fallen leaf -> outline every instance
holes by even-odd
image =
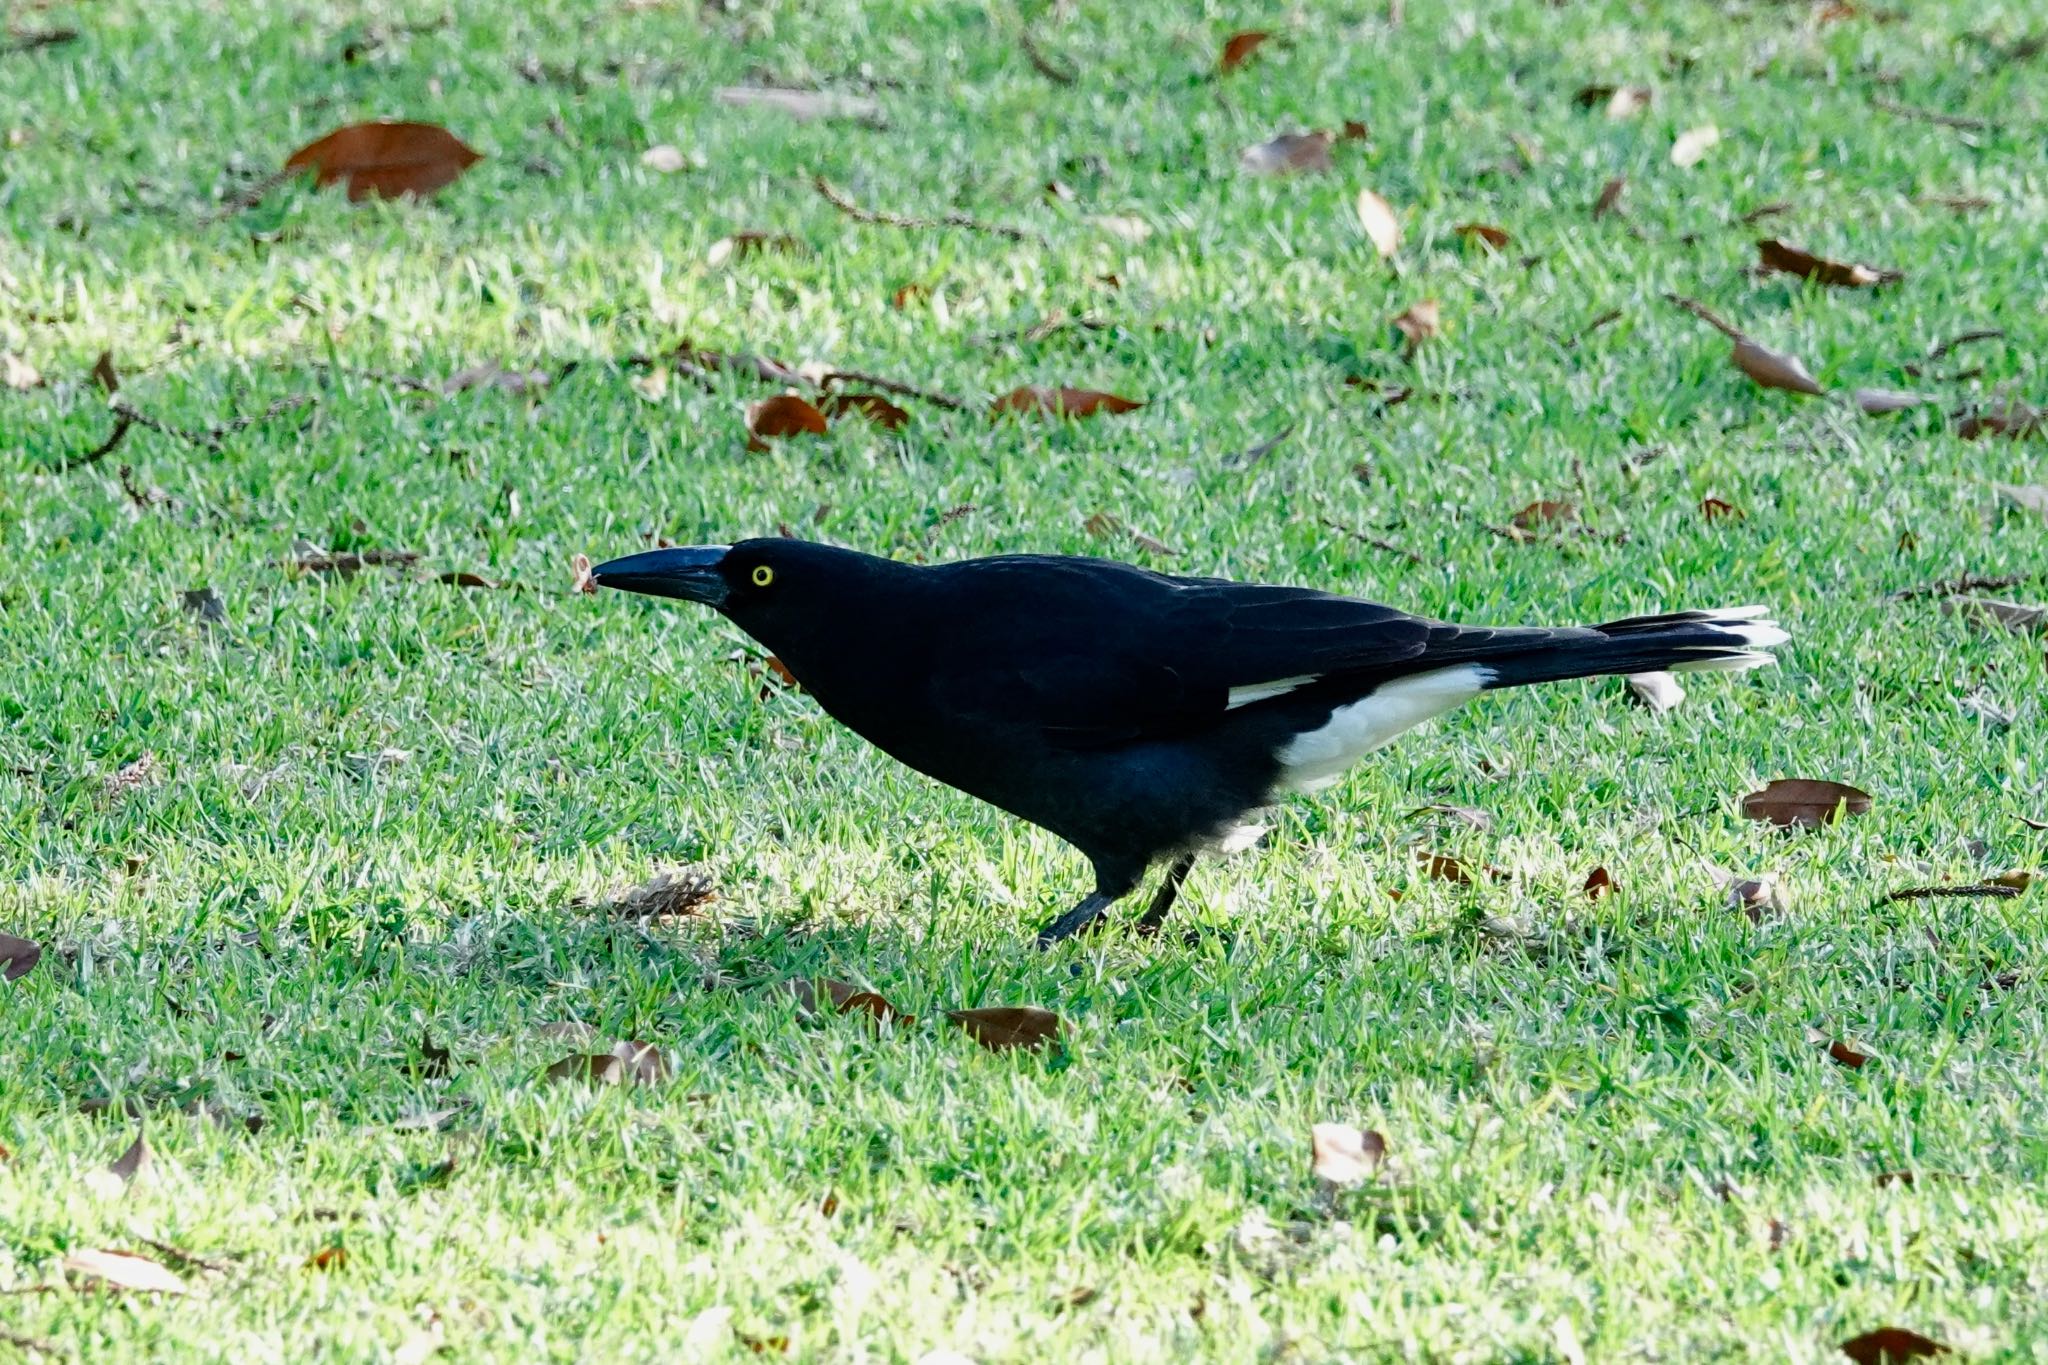
[[[436,581],[446,585],[475,589],[496,589],[502,587],[501,583],[470,571],[448,571],[438,575]]]
[[[1412,351],[1425,341],[1437,336],[1440,331],[1440,306],[1434,298],[1417,301],[1391,321],[1391,326],[1403,336],[1407,350]]]
[[[1393,256],[1400,245],[1401,231],[1398,219],[1391,205],[1382,197],[1370,189],[1361,189],[1356,199],[1356,211],[1362,227],[1382,259]]]
[[[902,1012],[878,993],[867,991],[837,980],[824,979],[815,984],[811,980],[797,978],[781,983],[780,989],[795,1000],[799,1016],[810,1021],[824,1016],[818,1005],[817,985],[822,985],[833,1014],[863,1012],[879,1023],[915,1024],[915,1017]]]
[[[691,167],[691,159],[677,147],[667,144],[658,144],[648,148],[640,157],[640,165],[659,174],[675,174]]]
[[[789,234],[754,230],[747,230],[719,238],[707,251],[706,264],[715,269],[753,254],[772,251],[788,254],[802,254],[806,248],[801,240]]]
[[[793,672],[777,656],[769,655],[764,662],[765,670],[786,688],[797,688],[801,686]]]
[[[1855,404],[1865,415],[1883,415],[1939,402],[1936,396],[1917,392],[1864,387],[1855,390],[1852,397]]]
[[[749,404],[746,410],[746,423],[749,434],[748,449],[758,451],[768,450],[767,441],[803,434],[823,435],[829,430],[826,416],[806,399],[796,394],[785,393]]]
[[[1972,597],[1949,597],[1940,602],[1943,615],[1960,614],[1981,622],[1992,623],[2018,633],[2048,629],[2048,606],[2033,606],[1995,599]]]
[[[1585,879],[1582,889],[1588,899],[1596,901],[1613,889],[1613,878],[1604,866],[1597,866]]]
[[[2009,399],[2001,409],[1972,411],[1958,414],[1957,433],[1967,440],[1974,440],[1986,435],[2004,436],[2013,440],[2026,439],[2048,433],[2048,411]]]
[[[27,939],[0,932],[0,980],[11,982],[20,979],[34,969],[43,954],[39,944]]]
[[[352,202],[368,197],[427,196],[446,186],[483,158],[447,130],[435,124],[379,121],[344,126],[294,152],[285,163],[285,171],[313,170],[318,188],[342,181]]]
[[[1220,72],[1229,73],[1241,66],[1271,35],[1265,31],[1243,31],[1231,35],[1224,44],[1220,56],[1218,66]]]
[[[851,119],[877,123],[883,114],[879,102],[867,97],[833,92],[745,86],[719,88],[715,93],[717,102],[730,106],[772,109],[800,121],[823,119]]]
[[[1720,141],[1720,133],[1716,126],[1710,124],[1697,127],[1680,134],[1675,140],[1670,155],[1670,163],[1681,168],[1689,168],[1701,161],[1708,151]]]
[[[648,880],[634,885],[617,887],[595,897],[578,896],[570,902],[572,908],[584,911],[595,911],[626,919],[645,920],[668,919],[697,914],[702,906],[719,900],[719,893],[712,878],[704,871],[688,868],[665,868],[656,871]]]
[[[180,1295],[189,1292],[185,1281],[159,1263],[134,1253],[102,1249],[80,1249],[68,1253],[61,1262],[62,1270],[94,1287],[113,1290]]]
[[[1424,850],[1416,850],[1416,861],[1425,875],[1432,879],[1443,881],[1462,886],[1473,885],[1473,878],[1462,863],[1451,856]]]
[[[1702,500],[1699,509],[1704,518],[1709,521],[1725,518],[1746,519],[1746,513],[1739,507],[1722,499],[1711,496]]]
[[[1838,1348],[1858,1365],[1901,1365],[1914,1359],[1950,1353],[1951,1348],[1911,1330],[1886,1325],[1841,1343]]]
[[[997,400],[992,407],[992,418],[1010,412],[1056,418],[1073,419],[1089,417],[1101,412],[1121,414],[1146,406],[1143,402],[1100,391],[1062,387],[1023,386]]]
[[[302,1268],[310,1270],[327,1271],[344,1269],[350,1257],[344,1245],[334,1244],[322,1248],[309,1255],[302,1264]]]
[[[570,1055],[551,1065],[545,1073],[547,1079],[557,1081],[587,1081],[602,1085],[619,1085],[628,1083],[653,1084],[669,1079],[669,1069],[658,1048],[653,1045],[636,1041],[620,1041],[606,1053]]]
[[[1469,222],[1458,225],[1453,231],[1464,240],[1477,240],[1496,251],[1502,250],[1511,244],[1512,239],[1509,233],[1499,227],[1476,222]]]
[[[572,557],[573,592],[596,595],[597,585],[592,572],[593,566],[590,557],[583,553],[578,553]]]
[[[1858,788],[1829,780],[1775,779],[1764,788],[1741,798],[1741,813],[1748,818],[1767,821],[1781,827],[1820,828],[1843,816],[1862,815],[1872,810],[1872,797]]]
[[[899,287],[891,297],[891,306],[898,311],[906,310],[911,303],[929,298],[931,293],[931,287],[921,282],[912,282]]]
[[[1663,714],[1673,709],[1683,702],[1686,694],[1674,675],[1664,670],[1626,675],[1625,681],[1629,694],[1654,714]]]
[[[822,409],[829,418],[836,419],[852,414],[861,416],[887,430],[899,429],[909,421],[910,413],[877,393],[843,393],[833,395],[826,399]]]
[[[148,1171],[153,1160],[143,1129],[138,1127],[137,1134],[129,1146],[106,1170],[125,1184],[130,1183]]]
[[[1904,278],[1902,272],[1874,268],[1858,263],[1844,263],[1820,257],[1775,237],[1757,241],[1760,263],[1766,270],[1785,273],[1835,287],[1864,288],[1895,282]]]
[[[102,350],[90,372],[90,378],[101,391],[110,395],[116,393],[120,387],[120,382],[110,350]]]
[[[1062,1022],[1057,1014],[1038,1007],[1019,1006],[1015,1007],[992,1007],[947,1011],[946,1017],[963,1028],[977,1043],[993,1052],[1015,1048],[1037,1050],[1050,1041],[1058,1041],[1062,1033]]]
[[[2036,879],[2036,873],[2025,870],[2016,870],[1985,877],[1984,882],[1985,886],[2001,887],[2023,892],[2029,890]]]
[[[1822,395],[1825,391],[1796,357],[1764,346],[1751,338],[1744,336],[1735,340],[1731,354],[1732,363],[1759,386],[1810,395]]]
[[[1369,126],[1365,122],[1358,120],[1347,120],[1343,123],[1340,133],[1340,140],[1347,141],[1362,141],[1369,140],[1370,134]]]
[[[1380,1132],[1337,1123],[1316,1123],[1311,1128],[1312,1171],[1317,1178],[1334,1186],[1350,1186],[1365,1180],[1386,1159],[1387,1142]]]
[[[134,760],[124,765],[106,779],[106,791],[111,798],[143,788],[158,785],[162,780],[162,767],[153,753],[146,752]]]
[[[1993,482],[1992,487],[1999,496],[2016,507],[2048,516],[2048,485],[2013,485]]]
[[[0,383],[15,391],[27,391],[41,386],[43,382],[40,372],[21,357],[11,352],[0,352]]]
[[[1579,509],[1575,503],[1561,501],[1539,500],[1520,509],[1510,519],[1511,526],[1524,531],[1577,524],[1579,520]]]
[[[1605,114],[1608,119],[1618,121],[1632,118],[1650,108],[1654,100],[1654,91],[1652,87],[1641,85],[1626,85],[1616,88],[1606,101]]]
[[[1859,1070],[1871,1059],[1871,1055],[1842,1040],[1834,1038],[1822,1030],[1810,1027],[1807,1030],[1808,1041],[1827,1052],[1831,1059],[1852,1070]]]
[[[1626,176],[1614,176],[1605,183],[1592,208],[1592,217],[1597,220],[1617,211],[1627,185]]]
[[[1306,133],[1284,133],[1245,149],[1240,158],[1240,169],[1248,174],[1268,176],[1325,172],[1335,169],[1329,152],[1335,137],[1325,130]]]

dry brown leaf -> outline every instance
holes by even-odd
[[[1510,517],[1510,524],[1515,528],[1526,531],[1566,526],[1578,523],[1580,516],[1578,505],[1570,502],[1547,500],[1531,502]]]
[[[1992,623],[2018,633],[2048,629],[2048,606],[2034,606],[1995,599],[1972,597],[1949,597],[1940,602],[1943,614],[1959,614],[1981,622]]]
[[[706,262],[709,267],[716,268],[757,253],[774,251],[789,254],[801,254],[806,250],[804,242],[790,234],[756,230],[746,230],[723,237],[714,242],[707,252]]]
[[[1721,136],[1717,126],[1709,124],[1697,127],[1680,134],[1675,140],[1670,155],[1671,164],[1681,168],[1690,168],[1702,160],[1709,150],[1719,142]]]
[[[1307,133],[1282,133],[1266,141],[1246,148],[1240,157],[1240,169],[1247,174],[1269,176],[1325,172],[1335,169],[1329,152],[1335,138],[1331,132],[1321,130]]]
[[[1635,116],[1650,108],[1654,101],[1654,88],[1644,85],[1618,85],[1602,83],[1581,86],[1573,95],[1573,102],[1580,108],[1604,107],[1606,117],[1613,120],[1624,120]]]
[[[1883,415],[1939,402],[1936,396],[1917,392],[1868,387],[1855,389],[1852,398],[1855,404],[1865,415]]]
[[[767,108],[801,121],[842,118],[877,123],[882,117],[881,106],[873,98],[827,91],[816,91],[770,87],[738,86],[718,88],[714,97],[719,103],[736,107]]]
[[[1605,866],[1597,866],[1585,879],[1582,889],[1587,898],[1596,901],[1613,889],[1613,878]]]
[[[350,201],[359,201],[367,197],[428,196],[454,181],[483,157],[442,126],[424,123],[379,121],[344,126],[294,152],[285,163],[285,171],[312,170],[319,188],[343,181]]]
[[[310,1254],[302,1264],[303,1269],[325,1271],[339,1270],[345,1268],[350,1256],[343,1245],[332,1244]]]
[[[1859,1070],[1871,1059],[1871,1055],[1842,1040],[1834,1038],[1822,1030],[1810,1027],[1806,1030],[1808,1041],[1813,1045],[1826,1051],[1832,1060],[1852,1070]]]
[[[822,409],[829,418],[836,419],[852,414],[861,416],[887,430],[899,429],[909,421],[910,413],[881,395],[870,393],[843,393],[833,395],[826,399]]]
[[[1253,30],[1235,33],[1228,38],[1222,48],[1218,64],[1219,71],[1226,74],[1237,69],[1271,36],[1269,32]]]
[[[1984,879],[1985,886],[2002,887],[2021,892],[2027,891],[2037,878],[2037,874],[2027,870],[2015,870],[1990,876]]]
[[[1699,509],[1704,518],[1710,521],[1724,518],[1745,519],[1747,514],[1739,507],[1722,499],[1711,496],[1702,500]]]
[[[785,688],[799,688],[801,684],[795,675],[779,657],[769,654],[764,661],[764,666],[768,674]]]
[[[1796,357],[1764,346],[1744,335],[1735,340],[1731,355],[1732,363],[1759,386],[1810,395],[1822,395],[1825,391]]]
[[[1836,287],[1865,288],[1903,280],[1903,272],[1874,268],[1858,263],[1844,263],[1820,257],[1775,237],[1757,241],[1760,263],[1764,269],[1792,275]]]
[[[1455,227],[1454,232],[1461,238],[1468,241],[1476,240],[1496,251],[1505,249],[1512,241],[1510,234],[1496,226],[1475,222],[1466,222]]]
[[[1015,1007],[988,1007],[946,1012],[946,1017],[963,1028],[980,1045],[992,1051],[1001,1051],[1014,1048],[1036,1050],[1060,1039],[1063,1026],[1058,1014],[1038,1007],[1019,1006]]]
[[[2048,433],[2048,411],[2009,399],[2002,408],[1966,412],[1958,415],[1956,430],[1965,440],[1974,440],[1987,435],[2002,436],[2015,440],[2027,439]]]
[[[930,297],[931,287],[923,283],[914,281],[898,288],[891,297],[891,306],[898,311],[904,311],[914,302],[921,301]]]
[[[1951,1348],[1914,1331],[1893,1326],[1884,1326],[1850,1339],[1839,1344],[1839,1350],[1859,1365],[1903,1365],[1911,1360],[1950,1353]]]
[[[1435,299],[1425,299],[1416,302],[1391,322],[1392,327],[1402,335],[1406,348],[1412,351],[1423,342],[1439,335],[1441,328],[1440,306]]]
[[[1006,413],[1028,414],[1057,419],[1074,419],[1090,417],[1098,413],[1121,414],[1141,408],[1144,403],[1101,391],[1063,387],[1023,386],[995,401],[991,411],[992,419]]]
[[[27,939],[0,932],[0,980],[11,982],[20,979],[34,969],[43,954],[39,944]]]
[[[1368,1178],[1384,1162],[1387,1152],[1387,1142],[1381,1132],[1338,1123],[1316,1123],[1311,1130],[1312,1172],[1316,1178],[1333,1186],[1355,1185]]]
[[[159,1263],[134,1253],[102,1249],[78,1249],[67,1254],[61,1262],[62,1270],[91,1287],[111,1290],[179,1295],[189,1292],[185,1281]]]
[[[131,1183],[150,1169],[153,1159],[144,1131],[139,1127],[135,1137],[129,1146],[107,1169],[108,1173],[116,1177],[124,1183]]]
[[[1841,816],[1863,815],[1871,810],[1873,802],[1871,795],[1852,786],[1828,780],[1794,779],[1775,779],[1762,788],[1741,798],[1741,813],[1748,818],[1767,821],[1780,827],[1819,828],[1831,823]]]
[[[1767,915],[1782,915],[1789,906],[1781,883],[1773,874],[1751,879],[1735,877],[1727,877],[1727,891],[1730,908],[1742,911],[1753,924],[1760,924]]]
[[[749,434],[748,449],[762,452],[768,449],[767,441],[804,434],[823,435],[828,431],[828,420],[817,407],[800,395],[785,393],[749,404],[746,410],[746,423]]]
[[[1592,208],[1592,217],[1597,220],[1617,211],[1627,186],[1626,176],[1614,176],[1605,183]]]
[[[719,900],[719,893],[712,878],[704,871],[688,868],[662,868],[642,883],[613,888],[596,897],[578,896],[571,901],[571,908],[609,914],[620,918],[642,920],[668,919],[697,914],[703,906]]]
[[[90,378],[101,391],[110,395],[116,393],[120,387],[120,381],[110,350],[102,350],[90,372]]]
[[[1394,210],[1388,201],[1370,189],[1361,189],[1356,200],[1356,212],[1362,227],[1380,257],[1384,259],[1393,256],[1399,248],[1401,237],[1400,225]]]
[[[447,585],[475,589],[498,589],[505,585],[499,582],[470,571],[448,571],[437,575],[436,582]]]
[[[806,979],[789,979],[778,988],[795,999],[799,1016],[809,1021],[823,1017],[825,1012],[819,1008],[817,986],[822,985],[833,1014],[862,1012],[878,1023],[896,1023],[908,1026],[915,1023],[915,1016],[904,1013],[880,995],[837,980],[824,979],[816,983]]]
[[[593,565],[589,555],[582,553],[578,553],[572,557],[573,592],[594,595],[597,591],[597,585],[592,572]]]
[[[1456,885],[1468,886],[1473,884],[1473,878],[1465,866],[1457,859],[1447,855],[1426,850],[1416,850],[1416,861],[1425,875],[1432,879],[1449,882]]]
[[[576,1054],[562,1059],[549,1067],[545,1074],[547,1079],[558,1081],[589,1081],[600,1085],[653,1084],[669,1079],[669,1069],[658,1048],[651,1044],[630,1040],[616,1043],[609,1052],[598,1054]]]

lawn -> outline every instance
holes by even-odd
[[[1992,899],[1976,883],[2043,862],[2042,640],[1898,591],[1977,574],[2021,604],[2048,595],[2048,520],[1995,486],[2048,483],[2048,443],[1966,431],[2010,400],[2045,401],[2048,67],[2022,3],[1409,5],[1191,7],[865,3],[258,6],[97,0],[14,12],[0,75],[0,931],[42,944],[42,961],[0,990],[0,1356],[89,1360],[1842,1360],[1837,1343],[1894,1324],[1981,1359],[2048,1359],[2042,890]],[[1028,935],[1086,890],[1083,863],[1059,842],[890,763],[777,682],[755,646],[705,611],[571,588],[571,560],[778,530],[910,558],[1027,550],[1106,554],[1164,570],[1312,584],[1463,622],[1569,624],[1665,609],[1767,603],[1795,637],[1777,670],[1689,678],[1683,704],[1655,714],[1613,680],[1486,698],[1285,809],[1260,848],[1196,870],[1178,934],[1031,950]],[[330,128],[382,116],[442,123],[486,157],[432,199],[366,200],[264,178]],[[783,388],[705,350],[883,376],[961,405],[896,394],[910,420],[747,445],[746,406]],[[1872,809],[1806,833],[1743,818],[1741,796],[1780,776],[1852,782]],[[1753,384],[1717,333],[1666,295],[1692,299],[1812,371],[1824,397]],[[983,1050],[944,1011],[1003,1004],[1057,1011],[1058,1047]],[[666,1074],[639,1085],[550,1080],[550,1064],[616,1040],[654,1044]],[[986,412],[1022,384],[1099,388],[1145,406],[1068,421]],[[1904,279],[1844,289],[1753,268],[1768,236]],[[1351,122],[1323,174],[1249,175],[1246,146]],[[1343,1186],[1311,1169],[1312,1124],[1377,1130],[1386,1160]],[[785,982],[827,978],[881,992],[915,1023],[804,1010]],[[95,1292],[79,1255],[142,1254],[186,1293]],[[651,918],[614,892],[677,868],[709,880],[717,899]],[[832,118],[717,97],[770,84],[842,96]],[[1365,187],[1388,203],[1402,238],[1385,260],[1356,211]],[[1936,400],[1874,417],[1848,397],[1868,385]],[[1389,321],[1428,299],[1442,323],[1411,346]],[[1275,35],[1225,75],[1224,40],[1254,27]],[[110,1172],[142,1128],[146,1169]]]

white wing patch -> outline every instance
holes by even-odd
[[[1387,683],[1362,699],[1336,708],[1322,727],[1298,735],[1279,752],[1281,787],[1311,792],[1331,784],[1360,757],[1421,723],[1475,698],[1497,675],[1493,669],[1474,663],[1416,674]]]
[[[1230,688],[1226,710],[1233,710],[1246,705],[1280,696],[1317,681],[1321,675],[1300,675],[1267,682]]]

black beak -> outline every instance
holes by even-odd
[[[728,597],[728,587],[718,567],[728,550],[721,545],[659,549],[615,559],[597,566],[592,572],[592,580],[599,586],[650,595],[672,598],[720,607]]]

